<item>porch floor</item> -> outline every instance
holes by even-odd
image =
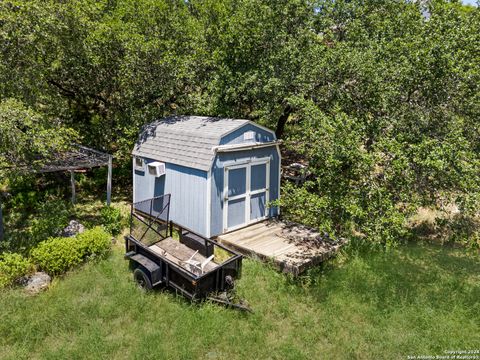
[[[283,272],[287,272],[297,275],[309,268],[325,260],[334,255],[345,242],[345,240],[334,241],[327,236],[323,236],[318,232],[312,229],[302,225],[294,223],[280,221],[275,219],[269,219],[253,225],[218,236],[216,240],[226,246],[234,249],[245,255],[256,256],[264,260],[272,260],[279,269]]]

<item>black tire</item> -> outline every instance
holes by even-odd
[[[152,290],[152,284],[149,278],[145,272],[142,269],[138,268],[134,270],[133,275],[135,282],[143,289],[149,291],[147,290]]]

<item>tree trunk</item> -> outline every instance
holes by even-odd
[[[278,120],[275,132],[277,139],[278,139],[282,138],[284,131],[286,123],[291,113],[293,112],[293,108],[289,105],[287,105]]]

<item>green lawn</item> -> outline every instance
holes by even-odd
[[[249,301],[255,311],[253,316],[211,304],[193,305],[172,293],[159,291],[146,294],[136,287],[122,255],[122,248],[119,244],[108,259],[88,264],[55,281],[49,291],[31,298],[17,288],[0,292],[0,359],[50,359],[102,358],[109,359],[230,359],[395,359],[415,355],[442,354],[445,350],[480,349],[480,263],[478,258],[467,257],[463,251],[423,245],[411,245],[386,253],[352,256],[343,261],[338,261],[300,281],[294,281],[256,261],[246,259],[242,279],[239,284],[239,293]]]

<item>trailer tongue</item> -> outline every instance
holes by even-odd
[[[129,260],[135,281],[142,287],[146,289],[163,286],[171,288],[193,301],[208,300],[233,308],[246,311],[251,311],[245,301],[237,299],[235,291],[235,280],[241,278],[242,256],[224,246],[171,222],[169,218],[170,194],[135,203],[131,205],[130,234],[125,237],[126,251],[125,258]],[[179,240],[173,238],[173,227],[178,229]]]

